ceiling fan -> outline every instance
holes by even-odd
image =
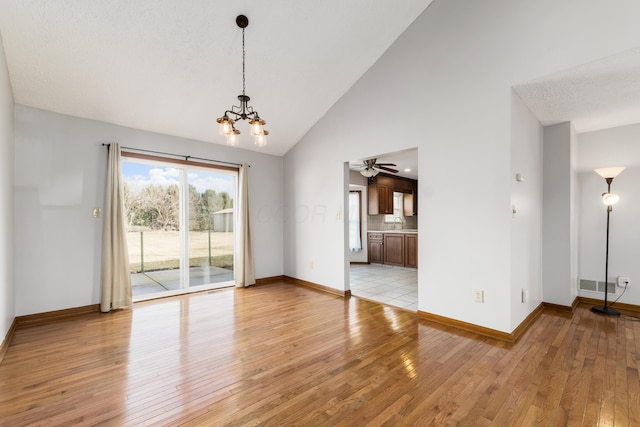
[[[395,167],[396,165],[392,163],[377,163],[377,158],[372,158],[374,159],[363,160],[364,168],[360,170],[361,175],[368,177],[372,177],[377,175],[380,170],[389,172],[394,173],[398,173],[398,170],[394,169],[389,166]]]

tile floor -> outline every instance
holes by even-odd
[[[408,269],[377,264],[352,264],[350,267],[350,287],[352,295],[361,297],[414,311],[418,311],[418,290],[417,269]]]

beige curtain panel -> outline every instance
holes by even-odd
[[[238,266],[236,270],[236,287],[247,287],[255,284],[255,267],[252,240],[249,201],[248,174],[248,165],[244,164],[240,167],[239,178],[239,188],[240,190],[238,212],[239,220],[239,247],[237,252],[238,256]]]
[[[132,292],[126,234],[126,217],[124,207],[124,198],[121,168],[121,157],[119,144],[111,143],[109,147],[109,158],[108,163],[106,197],[104,215],[102,265],[102,287],[100,308],[102,312],[124,308],[130,308],[132,304]]]

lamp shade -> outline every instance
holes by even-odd
[[[367,167],[359,172],[364,176],[367,177],[375,177],[378,173],[378,171],[373,168],[369,167]]]
[[[602,168],[594,169],[595,172],[603,178],[607,179],[608,178],[614,178],[618,176],[626,167],[608,167],[606,168]]]

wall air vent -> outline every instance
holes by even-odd
[[[599,281],[580,279],[579,282],[579,290],[584,291],[588,291],[601,293],[605,292],[605,281]],[[608,287],[608,293],[611,295],[615,295],[617,292],[617,288],[615,283],[609,282]]]

